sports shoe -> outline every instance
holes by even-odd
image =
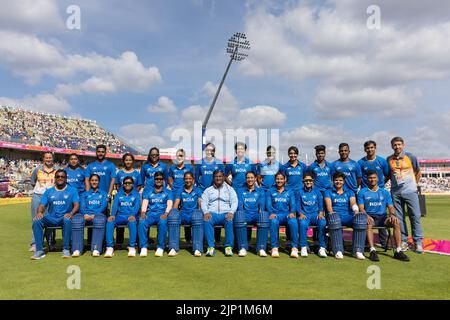
[[[278,248],[272,248],[271,252],[271,256],[274,258],[279,258],[279,255]]]
[[[401,247],[403,252],[406,252],[409,248],[409,246],[407,242],[402,242]]]
[[[171,249],[168,254],[169,257],[173,257],[177,255],[178,254],[176,250],[175,249]]]
[[[154,255],[156,256],[154,257],[163,257],[164,251],[162,248],[157,248],[157,249]]]
[[[207,257],[211,257],[215,255],[215,251],[214,247],[211,247],[207,249],[206,255]]]
[[[94,257],[99,257],[100,256],[100,252],[97,250],[93,250],[92,255]]]
[[[108,247],[106,250],[104,257],[107,258],[112,258],[112,257],[114,254],[114,249],[112,247]]]
[[[296,248],[292,248],[291,251],[290,257],[293,258],[297,258],[299,257],[298,253],[298,249]]]
[[[136,255],[136,249],[133,247],[129,247],[128,250],[128,257],[135,257]]]
[[[33,255],[32,257],[31,255],[31,260],[36,260],[43,259],[45,256],[45,252],[43,251],[36,251]]]
[[[35,252],[36,250],[36,245],[33,244],[32,246],[31,244],[28,251],[31,252]]]
[[[226,247],[225,250],[225,256],[233,256],[232,247]]]
[[[73,256],[75,258],[80,256],[80,251],[79,250],[75,250],[72,254],[72,258]]]
[[[146,248],[141,248],[140,255],[140,257],[147,257],[148,251],[148,249]]]
[[[340,251],[339,251],[335,254],[335,258],[339,260],[342,260],[344,257],[342,252]]]
[[[376,262],[380,261],[379,260],[379,258],[377,252],[375,250],[371,250],[369,256],[369,260]]]
[[[423,254],[424,253],[422,244],[421,243],[417,243],[415,246],[415,252],[419,254]]]
[[[361,260],[365,260],[365,256],[362,254],[364,253],[362,253],[358,251],[359,252],[354,253],[356,254],[354,255],[356,259]]]
[[[407,255],[403,252],[401,251],[397,252],[397,250],[394,254],[394,259],[395,259],[406,262],[410,261],[410,260]]]
[[[308,257],[308,254],[307,247],[302,247],[301,250],[301,257]]]
[[[202,254],[199,250],[195,250],[194,255],[196,257],[201,257],[202,255]]]
[[[70,252],[69,250],[65,249],[62,251],[62,258],[67,259],[71,257]]]
[[[258,253],[259,256],[262,257],[267,257],[267,254],[265,250],[261,249],[260,249]]]
[[[245,257],[247,254],[247,252],[245,248],[244,248],[240,249],[240,250],[238,254],[239,257]]]
[[[324,258],[328,257],[327,256],[326,249],[322,247],[321,246],[318,252],[319,257]]]

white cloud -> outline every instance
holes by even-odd
[[[283,125],[286,119],[286,115],[277,109],[271,106],[255,106],[249,108],[241,109],[238,116],[239,124],[244,127],[261,128],[274,128],[279,127]]]
[[[156,124],[151,123],[147,124],[141,123],[136,123],[122,126],[119,130],[123,137],[133,145],[139,147],[144,150],[146,150],[151,146],[161,146],[165,145],[165,139],[159,135],[160,132]]]
[[[175,105],[171,99],[165,96],[161,96],[158,100],[157,104],[149,106],[147,109],[150,113],[173,113],[177,110]]]
[[[24,98],[20,99],[16,99],[5,97],[0,97],[0,104],[12,107],[18,107],[32,110],[36,111],[54,113],[67,113],[72,110],[71,105],[64,99],[51,94],[43,93],[35,96],[28,96]]]

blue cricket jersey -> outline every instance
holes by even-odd
[[[225,173],[225,169],[224,165],[221,161],[214,158],[213,162],[207,162],[205,158],[201,160],[203,161],[195,166],[195,180],[198,187],[203,191],[207,188],[213,185],[213,171],[220,170]]]
[[[116,168],[114,164],[107,160],[102,161],[104,162],[100,162],[96,161],[90,163],[87,167],[85,172],[88,179],[91,174],[96,174],[100,176],[99,189],[100,189],[108,193],[110,184],[112,178],[116,178]]]
[[[198,187],[194,186],[192,190],[189,192],[184,189],[178,190],[174,197],[176,201],[179,198],[180,202],[179,210],[185,212],[190,213],[195,210],[199,208],[198,204],[198,200],[201,199],[202,192]]]
[[[338,194],[335,188],[334,187],[330,190],[325,191],[325,199],[327,198],[331,200],[332,204],[332,208],[334,213],[338,213],[341,215],[353,215],[353,211],[350,204],[350,198],[355,196],[354,192],[348,189],[344,189],[344,190],[343,194]]]
[[[392,197],[388,191],[384,188],[378,187],[377,191],[373,191],[368,188],[364,188],[360,190],[357,197],[357,201],[358,205],[364,205],[365,212],[370,215],[386,215],[386,209],[388,205],[393,205]]]
[[[252,172],[256,174],[256,168],[254,164],[246,156],[243,162],[238,163],[237,157],[235,157],[232,163],[227,164],[225,168],[225,176],[232,175],[232,186],[234,189],[243,187],[246,182],[246,175],[248,172]]]
[[[279,214],[284,214],[295,213],[296,211],[295,197],[294,193],[290,190],[285,189],[280,193],[275,187],[266,192],[266,209],[271,215],[272,213]]]
[[[295,192],[301,189],[303,184],[302,179],[303,181],[303,175],[305,171],[306,173],[307,167],[305,163],[299,161],[298,160],[296,168],[292,166],[289,161],[287,163],[283,165],[282,170],[282,171],[285,175],[287,180],[286,184],[286,188]]]
[[[184,187],[184,176],[186,172],[191,172],[194,176],[194,180],[195,178],[195,174],[193,166],[190,164],[183,164],[183,168],[179,168],[178,165],[174,164],[169,169],[168,173],[168,177],[169,177],[173,179],[172,188],[172,192],[176,193]]]
[[[298,191],[297,202],[298,200],[297,207],[297,212],[307,215],[314,215],[312,214],[318,215],[319,211],[324,212],[323,203],[323,198],[322,194],[319,189],[314,187],[309,190],[303,187]]]
[[[267,159],[266,159],[257,166],[257,174],[262,177],[261,185],[260,187],[265,191],[267,191],[272,188],[276,187],[275,180],[275,175],[279,172],[281,168],[281,164],[277,161],[275,160],[270,164],[269,164]]]
[[[153,166],[150,162],[147,162],[142,165],[140,173],[141,177],[142,184],[146,187],[154,187],[154,174],[157,172],[162,172],[164,176],[165,183],[167,184],[168,180],[168,174],[167,165],[160,161],[155,165],[157,166]]]
[[[154,188],[150,187],[145,189],[142,195],[142,199],[148,199],[147,213],[160,215],[164,214],[167,207],[167,201],[173,200],[173,195],[171,191],[164,187],[160,193],[156,193]]]
[[[324,191],[332,188],[332,179],[331,168],[332,164],[326,160],[322,169],[316,159],[308,168],[307,171],[313,175],[314,181],[314,187],[319,189],[321,192],[325,192]]]
[[[108,204],[108,194],[104,191],[99,189],[95,192],[91,189],[87,191],[80,196],[80,213],[84,215],[86,214],[90,215],[99,214],[104,214]]]
[[[123,180],[128,176],[130,176],[133,180],[134,184],[134,188],[137,188],[138,186],[142,186],[142,182],[140,173],[138,170],[134,169],[130,172],[125,171],[125,169],[122,169],[117,172],[115,183],[117,186],[118,184],[118,190],[122,189],[123,185]]]
[[[70,167],[66,167],[64,170],[66,171],[67,175],[67,184],[72,187],[76,189],[78,192],[80,194],[85,191],[85,171],[82,167],[78,167],[75,169],[71,169]]]
[[[383,158],[377,155],[375,160],[368,160],[366,156],[357,161],[361,168],[362,176],[361,187],[368,187],[367,171],[372,170],[376,171],[378,175],[378,187],[384,188],[385,183],[385,179],[389,174],[389,167],[387,161]]]
[[[250,213],[257,213],[261,212],[265,210],[265,191],[260,188],[254,187],[256,188],[252,191],[249,190],[246,184],[241,188],[235,189],[238,197],[238,210],[243,210]]]
[[[122,189],[116,193],[112,207],[111,214],[113,216],[118,215],[129,216],[133,216],[137,217],[139,215],[141,202],[140,198],[140,194],[134,189],[128,194]]]
[[[346,177],[345,182],[345,187],[356,193],[358,189],[357,179],[362,177],[361,168],[357,162],[353,160],[349,159],[350,161],[344,162],[337,160],[332,163],[331,169],[331,173],[332,177],[336,172],[344,173]]]
[[[60,190],[56,189],[56,187],[52,187],[46,190],[43,195],[40,202],[43,206],[47,207],[48,214],[52,215],[59,218],[66,214],[71,213],[75,203],[79,203],[79,198],[78,191],[74,188],[66,185],[64,189]]]

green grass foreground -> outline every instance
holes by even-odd
[[[0,206],[0,289],[0,299],[450,299],[450,257],[436,254],[418,255],[409,251],[410,263],[403,263],[392,259],[392,250],[385,254],[380,250],[380,262],[375,264],[381,269],[381,289],[368,290],[366,283],[369,276],[368,267],[374,264],[368,260],[359,261],[348,256],[341,262],[329,257],[325,260],[311,254],[308,258],[296,260],[283,253],[279,259],[261,258],[251,253],[246,258],[226,257],[219,251],[214,258],[195,258],[184,249],[174,258],[165,257],[155,258],[151,249],[147,258],[128,258],[125,251],[117,251],[113,259],[93,258],[86,252],[81,258],[63,260],[59,252],[48,253],[45,259],[31,262],[28,250],[31,228],[29,204]],[[427,197],[428,216],[422,219],[426,237],[450,240],[450,197]],[[69,290],[66,285],[68,277],[67,268],[72,265],[80,266],[81,274],[81,289]],[[61,240],[61,234],[57,231],[57,238]],[[156,233],[152,227],[152,237]]]

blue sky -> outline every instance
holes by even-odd
[[[368,0],[291,1],[188,0],[150,1],[3,1],[0,20],[0,103],[94,119],[103,126],[145,150],[152,146],[171,147],[170,134],[178,128],[193,129],[192,120],[201,120],[227,63],[226,41],[235,31],[246,32],[252,46],[248,60],[233,65],[211,120],[211,127],[222,130],[226,128],[280,128],[280,150],[292,145],[298,145],[302,154],[313,155],[312,146],[322,143],[329,146],[331,160],[336,157],[336,145],[345,140],[351,144],[355,158],[362,155],[362,143],[369,138],[377,140],[382,155],[389,153],[389,139],[395,135],[404,136],[409,149],[423,158],[448,158],[450,154],[448,139],[450,124],[449,62],[450,6],[439,1],[424,2],[418,0],[378,1],[381,14],[381,29],[369,30],[366,25]],[[68,30],[66,25],[68,5],[78,5],[81,11],[81,30]]]

